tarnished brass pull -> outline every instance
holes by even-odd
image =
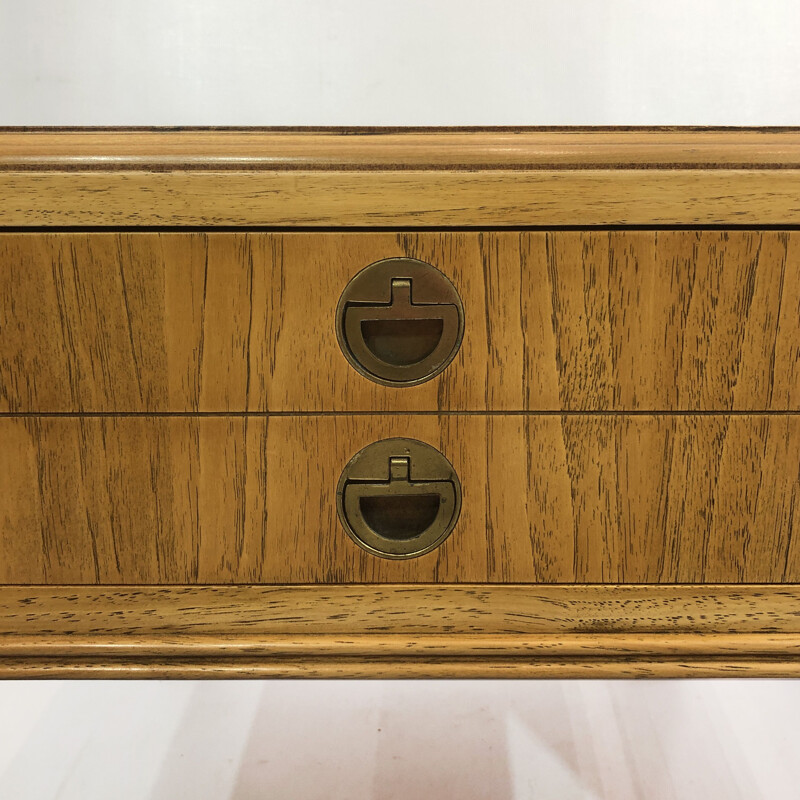
[[[370,265],[357,274],[346,286],[338,304],[336,318],[337,336],[343,353],[356,370],[374,381],[389,385],[415,385],[430,379],[443,370],[455,357],[463,337],[464,323],[463,306],[455,288],[446,276],[429,264],[411,258],[390,258]]]
[[[412,558],[431,551],[445,540],[457,522],[461,504],[460,482],[450,462],[434,447],[413,439],[395,438],[378,441],[359,451],[344,468],[337,487],[337,509],[340,520],[348,534],[356,543],[373,554],[388,558]]]

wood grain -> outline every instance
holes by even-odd
[[[118,233],[0,234],[0,410],[17,413],[63,412],[420,411],[444,410],[795,411],[800,409],[800,233],[782,231],[563,231],[557,232],[365,233]],[[433,263],[453,280],[467,309],[464,341],[456,360],[441,376],[421,386],[398,389],[376,385],[354,372],[339,350],[332,321],[341,291],[356,271],[381,258],[405,255]]]
[[[551,170],[277,170],[178,170],[162,172],[130,171],[0,171],[0,218],[7,227],[57,226],[249,226],[304,227],[479,227],[639,225],[796,225],[800,223],[800,170],[796,169],[607,169]]]
[[[164,637],[170,640],[221,639],[235,631],[246,641],[263,642],[269,637],[332,636],[447,636],[518,636],[533,639],[554,633],[571,642],[570,634],[611,634],[629,639],[642,634],[660,635],[659,642],[669,634],[800,634],[800,587],[796,585],[578,585],[482,585],[386,584],[382,585],[288,586],[59,586],[0,586],[0,641],[7,642],[10,637],[67,637],[81,641],[95,636],[102,641]]]
[[[0,170],[77,169],[81,170],[230,169],[298,170],[387,169],[510,169],[595,168],[601,166],[651,168],[701,167],[706,168],[794,168],[800,166],[800,131],[775,129],[542,129],[520,128],[397,130],[386,129],[312,130],[249,129],[235,130],[50,129],[0,130]]]
[[[800,676],[800,515],[800,233],[788,229],[800,223],[800,130],[499,130],[0,131],[0,384],[0,584],[0,677],[479,677]],[[454,364],[434,381],[406,391],[373,385],[348,367],[335,342],[332,311],[347,280],[368,262],[404,254],[432,262],[455,281],[468,312],[464,344]],[[347,538],[335,519],[334,489],[342,464],[371,440],[400,435],[417,437],[443,450],[461,475],[465,501],[457,529],[438,551],[411,562],[388,562],[366,555]],[[584,230],[592,226],[745,226],[751,230]],[[109,227],[109,233],[13,233],[10,228]],[[123,232],[115,227],[203,227],[203,233]],[[214,226],[286,228],[283,232],[214,232]],[[394,232],[347,233],[345,229],[378,227]]]
[[[790,583],[800,580],[800,539],[797,535],[800,501],[800,415],[384,415],[376,416],[7,418],[0,420],[0,583],[65,583],[86,584],[434,582],[547,583]],[[347,537],[335,518],[335,487],[342,467],[356,451],[374,440],[395,436],[415,437],[440,449],[455,467],[463,486],[463,513],[453,533],[435,553],[399,563],[369,556]]]
[[[747,586],[496,586],[341,586],[327,587],[200,586],[196,587],[0,587],[0,675],[7,677],[503,677],[796,676],[800,662],[800,595],[795,587]]]
[[[0,678],[5,679],[92,679],[96,680],[121,679],[328,679],[588,679],[747,678],[770,679],[800,677],[800,662],[791,654],[780,657],[748,656],[750,641],[739,636],[736,654],[728,652],[724,656],[706,659],[679,654],[676,658],[655,659],[647,652],[641,660],[631,657],[540,658],[527,654],[523,657],[502,659],[483,656],[421,659],[367,659],[362,656],[337,658],[222,658],[218,656],[183,659],[175,658],[71,658],[42,656],[30,658],[10,658],[0,660]],[[753,647],[758,651],[758,640]]]

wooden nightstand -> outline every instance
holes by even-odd
[[[755,130],[95,130],[0,131],[0,676],[320,676],[433,677],[799,675],[800,647],[800,132]]]

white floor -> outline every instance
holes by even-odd
[[[792,799],[800,797],[800,681],[366,682],[10,682],[0,683],[0,799],[5,800],[201,800],[419,798],[571,800],[575,798]]]

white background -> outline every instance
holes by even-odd
[[[679,124],[788,125],[800,123],[800,9],[794,0],[667,0],[580,0],[576,2],[505,0],[335,0],[114,0],[62,0],[58,2],[0,0],[0,125],[328,125]]]
[[[588,124],[800,125],[800,5],[795,2],[624,2],[443,2],[176,0],[26,2],[0,1],[0,125],[453,125]],[[514,682],[291,682],[29,682],[0,684],[0,800],[21,800],[333,798],[553,798],[725,798],[797,798],[800,684],[794,681]]]

